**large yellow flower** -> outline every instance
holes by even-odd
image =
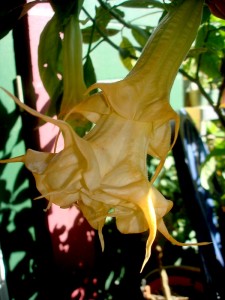
[[[140,58],[135,66],[125,79],[114,83],[96,83],[86,93],[96,88],[100,89],[97,93],[87,97],[72,109],[68,115],[76,113],[84,116],[95,124],[90,132],[82,138],[78,136],[66,121],[53,119],[47,116],[43,115],[28,107],[6,91],[18,105],[33,115],[58,126],[64,137],[64,149],[58,153],[46,153],[34,151],[29,149],[24,156],[1,161],[2,163],[19,161],[24,163],[35,177],[37,189],[49,202],[64,207],[75,205],[79,207],[92,227],[98,230],[102,246],[104,248],[102,230],[107,216],[115,217],[118,230],[123,233],[138,233],[149,230],[149,235],[146,246],[146,254],[142,269],[150,257],[151,247],[156,235],[157,229],[172,242],[181,245],[170,236],[163,221],[163,217],[172,207],[172,202],[166,199],[154,188],[153,183],[164,164],[166,157],[176,138],[179,126],[179,118],[169,104],[169,93],[179,67],[194,39],[201,20],[201,13],[203,5],[203,0],[185,0],[171,9],[150,38]],[[153,178],[149,182],[146,167],[146,160],[147,154],[159,158],[160,162]],[[171,135],[171,121],[175,122],[175,132],[173,140]]]

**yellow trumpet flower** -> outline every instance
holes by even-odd
[[[75,205],[81,210],[92,227],[98,230],[101,243],[104,249],[102,230],[107,216],[115,217],[118,230],[124,234],[144,232],[149,229],[149,235],[146,245],[146,253],[142,270],[151,255],[151,247],[156,235],[157,229],[169,240],[173,243],[179,245],[184,245],[178,242],[169,234],[163,221],[163,217],[172,207],[172,201],[166,200],[163,196],[152,184],[162,168],[167,155],[176,140],[179,127],[179,117],[169,104],[169,96],[171,88],[179,67],[195,38],[201,19],[203,0],[183,0],[173,5],[167,14],[150,37],[144,50],[133,69],[124,79],[113,83],[96,83],[86,91],[87,96],[67,114],[79,113],[96,125],[83,138],[79,137],[65,120],[57,120],[41,114],[22,103],[9,92],[5,91],[18,105],[31,114],[57,126],[63,134],[64,140],[64,149],[57,153],[44,153],[29,149],[25,155],[1,161],[1,163],[14,162],[22,162],[34,175],[37,188],[43,197],[51,203],[64,207]],[[149,182],[147,173],[146,162],[147,154],[159,158],[160,162],[153,177]],[[175,134],[172,140],[171,121],[175,121]],[[88,92],[98,88],[100,90],[89,97]]]

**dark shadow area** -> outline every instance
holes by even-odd
[[[99,299],[110,299],[110,295],[112,295],[112,299],[116,299],[120,300],[125,299],[142,299],[140,288],[142,279],[144,274],[140,274],[141,267],[145,256],[145,252],[146,234],[122,234],[117,230],[114,219],[112,222],[106,225],[103,230],[105,242],[105,248],[104,252],[98,251],[99,255],[96,261],[96,273],[100,286]]]
[[[42,210],[46,204],[45,201],[33,201],[32,199],[38,195],[32,176],[21,163],[13,164],[0,164],[0,240],[5,268],[7,286],[10,300],[31,299],[51,299],[55,292],[55,286],[53,289],[52,283],[49,279],[55,277],[51,242],[50,237],[46,223],[46,213]],[[17,108],[8,114],[6,107],[8,102],[2,99],[0,101],[0,128],[2,133],[0,141],[1,158],[4,159],[11,157],[13,151],[25,152],[25,140],[30,139],[30,144],[35,135],[28,135],[32,130],[31,126],[29,127],[23,126],[20,117],[23,113]]]
[[[209,193],[201,185],[199,172],[201,163],[206,159],[207,154],[207,150],[189,116],[183,111],[181,111],[181,124],[179,136],[173,150],[180,185],[184,203],[187,211],[187,215],[190,219],[196,232],[198,242],[208,241],[213,243],[210,245],[199,247],[199,252],[201,264],[201,268],[204,275],[204,281],[205,299],[213,300],[216,299],[225,299],[224,277],[225,278],[224,260],[222,248],[225,246],[221,244],[223,240],[224,233],[218,225],[213,202]]]
[[[58,279],[60,282],[60,288],[58,292],[59,299],[116,299],[121,300],[130,298],[134,300],[142,299],[140,288],[141,280],[143,276],[140,272],[141,266],[144,258],[145,250],[145,236],[138,234],[124,235],[117,231],[114,219],[104,227],[103,232],[105,243],[105,248],[103,253],[102,251],[97,232],[93,230],[84,218],[80,212],[74,222],[72,227],[68,232],[68,238],[62,243],[59,237],[65,230],[65,227],[55,228],[52,234],[54,253],[55,260],[57,271],[60,276]],[[58,246],[63,244],[69,246],[67,251],[60,251]],[[85,298],[80,298],[83,294]]]

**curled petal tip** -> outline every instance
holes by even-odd
[[[6,159],[0,160],[0,163],[4,164],[7,163],[11,163],[20,162],[24,163],[25,159],[25,155],[22,155],[17,157]]]

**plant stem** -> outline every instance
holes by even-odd
[[[207,93],[201,83],[199,78],[195,78],[191,76],[185,71],[182,69],[180,69],[179,72],[188,79],[192,82],[196,84],[197,85],[200,92],[206,99],[210,105],[214,110],[216,114],[217,114],[220,121],[223,127],[225,128],[225,119],[223,114],[222,113],[221,109],[217,106],[215,106],[213,101],[209,94]]]

